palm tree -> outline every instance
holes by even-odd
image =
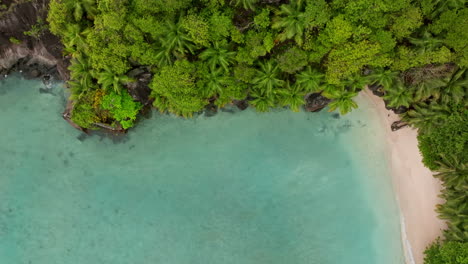
[[[415,45],[419,53],[423,53],[436,50],[437,49],[443,45],[443,40],[435,38],[432,35],[429,31],[425,30],[420,37],[416,38],[411,38],[410,36],[409,41],[414,45]]]
[[[305,30],[306,24],[306,20],[307,16],[302,10],[302,0],[298,0],[296,1],[291,1],[291,3],[287,5],[281,5],[280,10],[276,13],[276,17],[273,19],[272,28],[283,30],[278,36],[278,38],[281,42],[287,39],[294,39],[299,46],[302,46],[303,40],[303,34]]]
[[[225,71],[225,72],[229,72],[229,70],[228,66],[232,63],[233,63],[236,52],[232,51],[230,51],[218,42],[215,42],[213,46],[209,48],[202,52],[199,56],[201,60],[207,61],[208,65],[213,69],[217,67],[217,66],[221,66]]]
[[[236,7],[240,7],[239,6],[247,10],[249,9],[251,10],[255,10],[255,4],[256,4],[258,0],[231,0],[231,4],[232,2]]]
[[[253,90],[250,95],[254,98],[254,99],[249,102],[255,107],[257,111],[261,112],[265,112],[269,110],[269,108],[274,107],[275,105],[274,100],[274,96],[271,94],[266,93],[255,90]]]
[[[231,83],[232,79],[231,77],[227,76],[223,73],[223,69],[219,68],[215,69],[210,69],[212,70],[207,69],[203,70],[201,74],[203,79],[199,83],[203,92],[206,97],[211,97],[217,95],[222,94],[224,89],[227,85]]]
[[[431,80],[427,80],[420,83],[417,87],[415,91],[414,98],[414,100],[419,102],[424,101],[430,98],[431,96],[435,100],[439,99],[441,95],[441,89],[444,85],[444,83],[438,79],[435,79]]]
[[[331,112],[336,110],[339,109],[340,113],[343,115],[349,112],[353,109],[358,107],[357,103],[353,100],[351,99],[356,96],[357,96],[358,92],[348,91],[343,87],[337,87],[334,89],[329,89],[329,91],[325,91],[321,94],[328,98],[333,100],[329,105],[329,111]]]
[[[442,13],[449,10],[454,10],[459,9],[465,7],[466,1],[467,0],[432,0],[432,6],[434,6],[434,8],[432,12],[429,16],[430,19],[434,19],[440,15]]]
[[[256,76],[253,80],[253,83],[258,90],[267,94],[271,94],[275,88],[281,87],[283,85],[284,81],[279,78],[280,71],[277,65],[272,60],[268,60],[270,61],[260,62],[260,70],[257,70]]]
[[[343,83],[345,86],[346,87],[352,91],[358,91],[364,88],[369,82],[369,77],[365,76],[361,76],[361,75],[356,74],[346,79]]]
[[[93,71],[88,62],[84,57],[78,57],[71,60],[71,64],[68,69],[70,70],[70,77],[71,81],[69,83],[72,90],[72,95],[75,97],[80,98],[82,94],[90,90],[93,86]]]
[[[184,56],[187,52],[194,53],[195,47],[192,40],[185,31],[182,26],[182,23],[177,23],[177,24],[170,20],[167,20],[164,28],[163,26],[163,31],[158,40],[161,44],[161,45],[167,52],[172,54],[177,57]]]
[[[76,24],[67,24],[66,29],[63,33],[63,40],[66,52],[76,55],[77,53],[79,56],[79,50],[83,50],[84,47],[86,47],[86,44],[84,36],[87,32],[88,31],[82,31],[80,25]]]
[[[70,10],[73,10],[73,16],[75,20],[75,21],[80,22],[84,14],[86,14],[87,19],[93,19],[95,15],[96,15],[98,11],[96,5],[96,1],[94,0],[71,0],[66,2],[66,4]]]
[[[316,92],[320,90],[320,87],[324,79],[324,74],[319,72],[319,71],[309,66],[307,66],[304,70],[297,74],[296,75],[296,83],[302,86],[308,92]]]
[[[444,104],[438,104],[434,102],[430,104],[422,103],[412,105],[415,109],[411,109],[407,112],[403,114],[402,120],[420,129],[420,132],[425,132],[430,130],[435,126],[443,123],[451,114],[451,110],[449,106]]]
[[[466,89],[468,89],[468,81],[466,69],[459,69],[451,76],[446,78],[433,80],[441,83],[439,85],[443,86],[441,94],[441,101],[446,104],[452,101],[456,103],[460,103],[464,100]]]
[[[285,106],[289,106],[292,111],[297,112],[299,111],[300,107],[301,106],[305,104],[305,98],[304,98],[307,92],[305,90],[300,84],[296,83],[292,85],[291,86],[289,82],[285,82],[287,83],[283,89],[279,89],[277,93],[277,98],[280,105]]]
[[[393,107],[398,107],[402,106],[409,107],[410,103],[412,103],[413,99],[413,94],[411,90],[404,86],[402,82],[398,81],[393,84],[393,85],[386,87],[385,88],[385,94],[383,98],[388,101],[388,106]]]
[[[438,178],[443,181],[446,188],[452,188],[456,190],[461,192],[468,193],[468,164],[460,162],[460,160],[454,155],[449,156],[441,155],[441,161],[435,161],[441,166],[437,170],[438,174],[434,175],[434,177]]]
[[[122,88],[122,84],[124,84],[135,81],[131,78],[125,75],[117,75],[113,72],[109,70],[105,70],[105,71],[98,73],[97,76],[98,82],[104,90],[107,90],[111,88],[113,89],[113,91],[119,94]]]
[[[389,70],[385,70],[384,68],[377,68],[379,69],[375,69],[369,77],[371,82],[369,83],[371,84],[375,84],[383,86],[384,88],[389,87],[394,83],[398,76],[398,72],[394,72]]]

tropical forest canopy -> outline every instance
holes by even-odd
[[[222,107],[236,100],[245,100],[261,113],[273,107],[287,107],[296,112],[305,104],[308,94],[318,94],[331,100],[328,109],[347,113],[358,106],[352,99],[367,84],[382,94],[387,106],[403,113],[403,120],[419,129],[419,142],[426,166],[440,172],[439,177],[445,181],[443,196],[449,201],[438,208],[439,214],[450,223],[445,239],[459,243],[466,249],[468,238],[468,112],[467,107],[468,69],[468,10],[466,0],[195,0],[51,0],[48,18],[50,31],[60,37],[65,47],[65,55],[71,58],[69,85],[74,103],[72,121],[84,128],[92,128],[101,123],[126,129],[132,127],[143,105],[129,94],[128,87],[139,81],[130,73],[140,67],[152,74],[147,86],[151,89],[150,98],[153,106],[162,112],[168,112],[188,118],[208,107]],[[441,252],[439,243],[434,245],[429,257]]]

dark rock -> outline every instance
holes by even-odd
[[[149,87],[150,80],[151,82],[152,75],[146,67],[141,67],[131,70],[128,74],[137,81],[127,84],[127,90],[134,100],[139,102],[144,105],[149,105],[151,102],[150,98],[151,90]]]
[[[385,104],[385,108],[392,111],[396,114],[401,114],[405,113],[409,110],[408,108],[404,106],[396,107],[392,107],[388,106],[388,101],[384,100]]]
[[[325,97],[320,94],[322,93],[314,93],[307,96],[306,101],[305,110],[311,112],[317,112],[321,110],[327,106],[332,100]]]
[[[216,106],[214,104],[210,104],[205,107],[204,115],[207,117],[211,117],[217,114],[218,110]]]
[[[391,128],[392,131],[396,131],[404,127],[408,126],[408,124],[407,123],[400,120],[401,121],[396,121],[392,123]]]
[[[380,85],[375,84],[371,84],[369,85],[368,86],[369,90],[371,90],[374,95],[381,97],[385,95],[384,91],[384,87]]]
[[[26,79],[40,78],[45,73],[63,80],[67,80],[69,76],[68,69],[68,59],[64,58],[62,54],[63,48],[59,38],[45,29],[38,36],[28,36],[23,33],[31,29],[31,27],[37,24],[39,20],[45,21],[47,16],[49,0],[34,0],[30,1],[19,1],[13,5],[5,12],[0,16],[0,72],[3,75],[15,72],[21,72]],[[12,43],[9,38],[14,38],[20,41],[20,43]]]
[[[334,119],[339,119],[340,118],[340,114],[336,113],[333,113],[332,116]]]
[[[249,105],[247,100],[233,100],[233,104],[237,106],[238,109],[242,111],[248,108]]]

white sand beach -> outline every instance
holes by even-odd
[[[372,101],[373,109],[378,112],[381,121],[386,131],[386,137],[388,141],[389,163],[392,171],[394,187],[402,216],[402,236],[407,264],[423,264],[423,253],[426,247],[436,238],[441,235],[441,230],[445,228],[445,223],[437,217],[435,210],[436,204],[443,203],[442,199],[438,197],[441,187],[441,182],[432,176],[432,172],[423,165],[421,155],[418,148],[417,135],[417,131],[409,127],[405,127],[397,131],[391,131],[390,127],[393,122],[399,119],[398,115],[386,109],[383,100],[377,96],[373,95],[370,90],[367,89],[359,95]]]

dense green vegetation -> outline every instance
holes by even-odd
[[[438,176],[446,182],[443,196],[448,201],[437,209],[449,223],[445,241],[468,242],[468,190],[466,165],[468,161],[468,101],[466,97],[468,86],[468,9],[465,0],[295,0],[172,0],[168,1],[146,0],[51,0],[48,19],[50,30],[61,38],[65,46],[65,55],[71,58],[71,77],[69,84],[75,104],[72,114],[73,122],[85,128],[93,128],[99,123],[125,129],[132,127],[143,102],[137,102],[128,91],[128,85],[139,81],[129,74],[141,65],[152,72],[150,84],[152,105],[161,111],[189,117],[209,106],[221,107],[235,100],[246,100],[259,111],[267,111],[273,107],[287,107],[297,112],[305,103],[308,95],[318,93],[332,100],[328,108],[345,114],[358,106],[353,99],[367,83],[383,93],[387,106],[405,113],[402,119],[420,130],[419,142],[426,166],[441,172]],[[434,256],[442,252],[453,252],[448,249],[453,244],[437,245],[430,250]],[[428,263],[443,263],[428,259]]]

